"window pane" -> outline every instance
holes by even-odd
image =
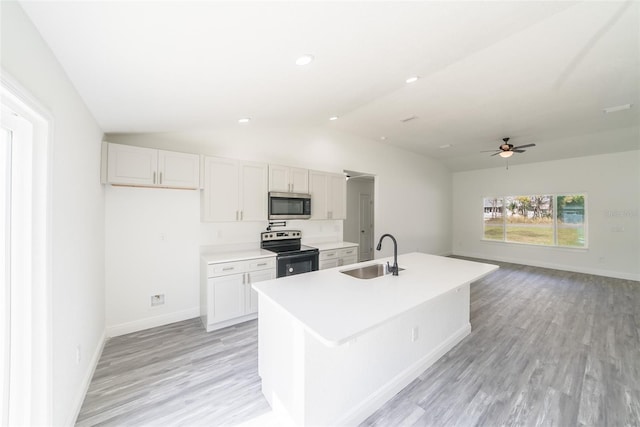
[[[484,220],[484,239],[493,240],[504,240],[503,209],[503,198],[484,198],[484,212],[483,216]]]
[[[585,200],[584,195],[563,195],[557,197],[557,226],[558,246],[585,247]]]
[[[507,221],[506,230],[506,241],[531,244],[548,245],[554,245],[553,224],[554,219],[553,212],[553,196],[547,195],[532,195],[530,196],[519,196],[505,197],[504,201]]]

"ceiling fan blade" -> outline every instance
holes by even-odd
[[[537,145],[535,144],[531,143],[533,144],[529,144],[513,147],[514,150],[524,148],[533,147]]]
[[[497,152],[495,153],[490,155],[490,156],[494,156],[499,154],[502,152]]]
[[[522,153],[526,152],[526,150],[514,149],[510,151],[512,151],[518,153]]]

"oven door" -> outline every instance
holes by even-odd
[[[277,255],[277,278],[294,275],[318,270],[319,256],[319,252],[308,252],[304,253],[283,255]]]

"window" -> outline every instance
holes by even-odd
[[[526,195],[491,197],[485,197],[483,201],[483,239],[487,240],[537,245],[582,248],[586,247],[586,208],[584,194],[566,194],[560,195],[539,194],[535,195]]]

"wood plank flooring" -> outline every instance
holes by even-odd
[[[498,262],[502,269],[471,285],[471,312],[472,334],[361,424],[368,426],[640,426],[640,282],[616,279]],[[107,343],[77,421],[78,426],[155,425],[210,426],[269,423],[270,409],[260,391],[260,380],[257,374],[257,322],[253,321],[207,334],[196,319],[110,339]]]

